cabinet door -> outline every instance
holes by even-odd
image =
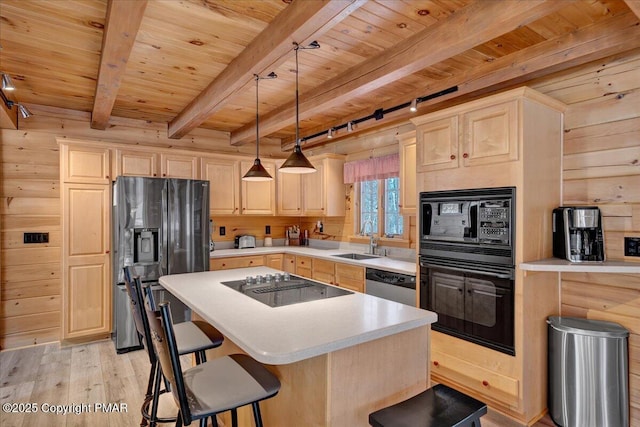
[[[327,192],[325,176],[326,172],[325,163],[322,161],[316,161],[312,163],[316,169],[316,173],[305,174],[302,178],[303,185],[302,189],[303,209],[304,215],[311,216],[326,216],[326,190]]]
[[[161,154],[161,165],[162,177],[193,179],[199,179],[199,158],[196,156],[181,155],[173,154]]]
[[[295,255],[289,254],[284,254],[283,261],[283,270],[286,272],[290,273],[295,274],[296,268],[296,259]]]
[[[117,149],[116,152],[116,176],[135,176],[156,177],[158,174],[158,155],[154,152],[133,151]]]
[[[277,210],[280,215],[295,216],[301,215],[302,211],[302,206],[301,197],[302,191],[301,186],[302,178],[299,174],[279,173],[277,177],[278,184],[277,205]]]
[[[242,181],[241,214],[271,215],[275,215],[275,183],[273,179],[269,181]],[[272,162],[261,162],[265,168],[272,177],[276,176],[275,164]],[[247,161],[241,161],[241,177],[245,174],[253,164],[253,162]]]
[[[283,268],[283,254],[267,254],[269,255],[265,255],[265,265],[268,267],[273,268],[278,270],[282,270]]]
[[[415,133],[411,131],[411,134],[399,139],[399,149],[400,171],[399,179],[400,189],[400,195],[399,206],[401,214],[416,214],[416,209],[418,196],[417,187],[416,162],[416,142]]]
[[[239,166],[237,161],[222,159],[203,159],[202,163],[203,179],[210,181],[210,215],[224,215],[239,214],[240,197],[239,196]]]
[[[112,287],[110,281],[110,208],[111,204],[110,185],[80,184],[66,184],[63,188],[63,298],[63,340],[111,332],[111,303]]]
[[[296,256],[296,272],[295,274],[303,277],[310,278],[312,277],[312,258],[304,256]]]
[[[110,184],[111,180],[110,173],[110,152],[108,148],[104,148],[61,144],[61,174],[63,182],[74,183]]]
[[[312,262],[312,279],[320,281],[326,283],[331,284],[335,284],[335,262],[314,258]]]
[[[210,259],[210,271],[252,267],[264,265],[264,258],[261,254],[256,256],[246,256],[236,257],[218,258]]]
[[[424,172],[452,168],[457,168],[459,165],[458,152],[458,115],[421,125],[416,127],[417,152],[417,171]]]
[[[362,267],[340,263],[335,263],[335,284],[345,288],[359,292],[364,292],[365,288],[365,269]]]
[[[511,101],[471,111],[463,115],[463,166],[471,166],[518,160],[518,100]]]

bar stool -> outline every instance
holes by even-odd
[[[160,317],[146,306],[153,344],[164,373],[170,383],[175,401],[179,408],[176,426],[189,425],[192,421],[200,420],[200,426],[206,426],[207,417],[211,417],[213,426],[218,427],[216,414],[231,410],[232,426],[237,427],[237,408],[251,403],[256,427],[263,426],[258,402],[274,396],[280,391],[280,381],[262,365],[247,355],[241,354],[234,354],[217,358],[186,370],[182,371],[170,309],[169,302],[164,302],[159,305]]]
[[[132,277],[130,267],[124,267],[124,274],[125,284],[129,297],[137,332],[141,337],[148,354],[151,365],[146,393],[141,408],[142,420],[140,425],[144,427],[148,423],[153,427],[157,423],[176,422],[175,418],[158,418],[157,413],[159,396],[163,393],[167,392],[167,388],[161,391],[161,384],[164,379],[152,344],[147,313],[143,306],[143,299],[141,283],[139,277]],[[196,357],[196,363],[200,363],[206,360],[205,350],[221,346],[224,339],[222,334],[206,322],[185,322],[177,325],[176,332],[179,355],[195,353]],[[151,405],[151,412],[148,411]]]
[[[469,396],[442,384],[438,384],[404,401],[369,414],[369,424],[374,427],[481,427],[480,418],[487,413],[487,405]]]

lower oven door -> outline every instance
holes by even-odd
[[[421,307],[436,312],[438,316],[438,322],[432,325],[432,329],[470,341],[514,356],[514,269],[491,266],[461,264],[421,258],[420,275]]]

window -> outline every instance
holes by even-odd
[[[398,206],[399,200],[399,177],[394,177],[385,179],[364,181],[360,182],[359,197],[360,206],[359,217],[359,230],[360,234],[367,234],[372,233],[389,237],[402,237],[404,234],[403,219]]]

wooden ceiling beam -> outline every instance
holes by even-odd
[[[624,0],[627,5],[634,14],[639,18],[640,18],[640,0]]]
[[[91,119],[91,128],[103,130],[107,127],[126,67],[132,49],[147,5],[147,0],[110,0],[107,8],[106,21],[102,44],[102,51]]]
[[[366,0],[339,0],[305,1],[296,0],[284,9],[218,76],[215,80],[169,123],[168,136],[175,139],[182,137],[202,123],[215,112],[228,103],[230,99],[252,80],[254,75],[277,68],[288,56],[293,54],[293,41],[305,45],[341,21],[364,3]]]
[[[376,56],[369,59],[304,94],[301,94],[300,113],[301,120],[342,104],[352,98],[364,95],[378,88],[470,49],[565,7],[572,1],[564,1],[529,0],[496,2],[477,1],[449,16]],[[260,118],[260,125],[266,136],[293,123],[295,119],[295,102],[290,102]],[[231,133],[231,145],[239,145],[251,141],[255,123],[250,123]]]
[[[502,57],[466,72],[424,87],[417,96],[423,96],[441,91],[454,86],[459,87],[456,92],[418,104],[418,112],[412,113],[406,108],[386,115],[380,120],[369,120],[358,124],[357,129],[349,134],[337,134],[330,142],[324,136],[305,141],[301,145],[306,148],[320,146],[368,130],[389,125],[435,110],[437,105],[461,96],[484,91],[493,91],[594,61],[638,48],[636,40],[640,39],[640,28],[637,17],[632,13],[625,13],[580,29],[575,32],[554,38],[520,51]],[[354,119],[367,116],[373,112],[368,110],[354,114],[351,118],[345,118],[339,123],[328,123],[324,126],[306,130],[309,136]],[[384,109],[410,101],[406,97],[390,100]],[[295,143],[295,137],[283,139],[282,144],[283,150],[291,149]]]

